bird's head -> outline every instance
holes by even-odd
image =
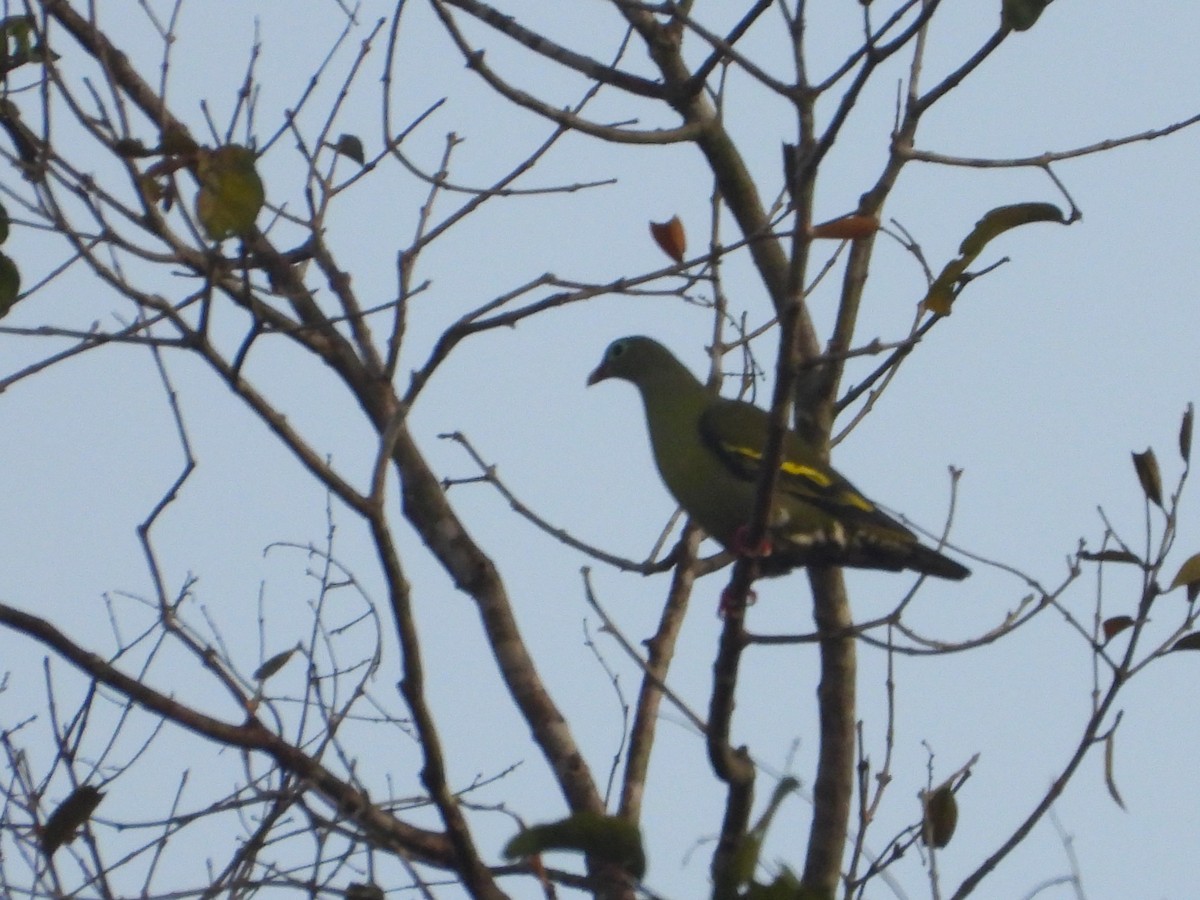
[[[642,336],[628,336],[613,341],[605,351],[600,363],[588,377],[587,382],[589,386],[610,378],[617,378],[641,385],[647,377],[665,369],[669,370],[680,365],[665,347],[650,338]]]

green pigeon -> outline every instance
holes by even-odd
[[[735,553],[748,553],[743,536],[753,514],[762,457],[768,431],[769,414],[749,403],[713,396],[698,379],[661,344],[641,335],[614,340],[587,381],[589,386],[610,378],[628,380],[638,389],[643,400],[654,458],[664,483],[679,505],[705,532]],[[792,431],[783,435],[783,457],[768,528],[768,545],[758,550],[760,575],[773,576],[807,565],[833,565],[898,571],[905,569],[957,581],[971,574],[967,568],[919,542],[914,534],[871,502]]]

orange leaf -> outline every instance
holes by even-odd
[[[810,233],[813,238],[823,238],[845,240],[850,240],[867,237],[875,233],[880,225],[878,217],[856,214],[850,214],[813,226]]]
[[[660,248],[672,259],[679,264],[683,261],[686,248],[686,239],[683,225],[677,215],[662,223],[651,222],[649,226],[653,238]]]

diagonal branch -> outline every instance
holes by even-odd
[[[500,76],[485,63],[483,51],[472,47],[453,19],[438,0],[431,0],[440,19],[463,56],[468,68],[479,74],[490,87],[510,101],[564,127],[615,143],[644,144],[666,144],[694,140],[698,129],[692,125],[669,129],[632,130],[625,127],[599,124],[583,118],[571,111],[554,106],[514,86]]]
[[[200,712],[124,674],[95,653],[84,649],[45,620],[4,604],[0,604],[0,625],[29,637],[52,650],[80,671],[132,701],[136,705],[184,729],[221,745],[259,752],[271,757],[280,767],[306,781],[344,816],[353,821],[380,845],[415,857],[427,863],[445,868],[452,868],[454,855],[445,834],[415,827],[393,817],[376,806],[366,794],[340,778],[297,748],[270,731],[249,712],[243,725],[233,724]]]
[[[495,30],[555,63],[576,72],[597,83],[606,84],[635,95],[661,100],[664,95],[664,85],[629,73],[573,51],[523,26],[512,16],[506,15],[478,0],[432,0],[436,9],[445,3],[458,8],[490,26]],[[442,10],[438,9],[439,16],[444,16]]]

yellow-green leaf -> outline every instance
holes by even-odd
[[[1157,506],[1162,507],[1162,487],[1160,471],[1152,447],[1141,453],[1132,453],[1133,463],[1141,486],[1146,497]]]
[[[143,174],[138,176],[137,181],[137,186],[144,201],[149,205],[153,205],[159,202],[163,197],[164,193],[161,186],[155,178],[149,175]]]
[[[575,850],[621,866],[640,880],[645,873],[646,863],[640,832],[636,824],[624,819],[595,813],[578,813],[563,820],[529,827],[512,838],[504,849],[504,854],[508,859],[536,855],[548,850]]]
[[[948,782],[922,796],[924,809],[922,828],[922,839],[924,843],[940,848],[945,847],[949,842],[956,828],[958,817],[957,803],[952,786]]]
[[[939,315],[949,315],[955,296],[955,289],[967,268],[978,256],[990,241],[1004,232],[1021,225],[1037,222],[1055,222],[1069,225],[1069,221],[1054,204],[1039,202],[1031,202],[999,207],[991,210],[978,221],[970,233],[962,242],[959,249],[959,257],[948,263],[932,284],[922,304],[925,309]]]
[[[55,810],[47,821],[41,832],[40,843],[44,853],[48,858],[62,845],[71,841],[80,827],[86,823],[105,795],[96,788],[84,785],[72,792]]]
[[[1004,232],[1021,225],[1039,222],[1054,222],[1067,225],[1067,220],[1058,207],[1051,203],[1039,202],[1028,202],[994,208],[984,215],[976,224],[972,231],[963,241],[960,246],[960,255],[973,258],[979,254],[990,241]]]
[[[32,48],[32,42],[31,38],[34,33],[35,20],[31,16],[21,15],[13,15],[0,20],[0,34],[5,42],[5,54],[11,56],[19,56],[29,53]],[[12,53],[8,53],[8,41],[14,42],[15,46]]]
[[[196,200],[196,214],[207,235],[213,240],[220,241],[231,237],[248,235],[252,230],[265,199],[263,184],[255,168],[255,156],[253,150],[240,145],[228,144],[214,150],[202,149],[197,153],[197,175],[200,185]]]
[[[828,900],[833,896],[817,889],[805,887],[793,871],[785,865],[771,884],[752,883],[744,894],[745,900]]]
[[[6,254],[0,253],[0,319],[6,314],[19,298],[20,284],[20,274],[15,263]]]
[[[1186,585],[1190,588],[1195,585],[1200,585],[1200,553],[1196,553],[1187,559],[1181,566],[1177,574],[1167,590],[1173,590],[1178,587]]]
[[[1189,557],[1181,566],[1177,574],[1171,583],[1168,590],[1172,590],[1180,586],[1189,585],[1196,583],[1200,583],[1200,553],[1196,553]]]
[[[0,67],[0,77],[27,63],[55,60],[60,57],[41,43],[34,43],[33,39],[37,36],[36,21],[32,16],[14,15],[0,20],[0,39],[3,43],[3,61]]]
[[[791,776],[781,779],[775,788],[766,808],[758,821],[742,839],[734,856],[733,865],[738,886],[749,884],[757,868],[761,847],[774,816],[787,795],[799,789],[799,781]]]
[[[1044,10],[1052,0],[1003,0],[1001,15],[1002,26],[1018,31],[1027,30],[1033,26]]]

